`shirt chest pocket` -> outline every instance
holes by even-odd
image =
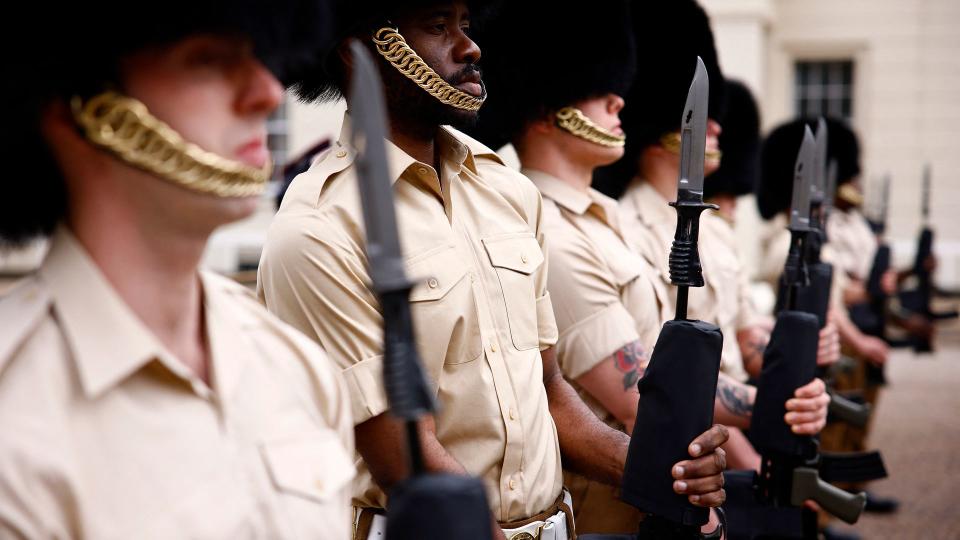
[[[439,363],[430,360],[442,357],[444,364],[460,364],[475,360],[482,355],[482,343],[475,299],[473,295],[471,279],[467,279],[468,269],[452,246],[444,246],[413,257],[406,264],[407,273],[416,284],[409,297],[413,316],[417,342],[420,347],[420,353],[430,374],[437,380]]]
[[[271,480],[277,492],[315,503],[345,503],[348,499],[349,484],[355,474],[355,467],[352,459],[347,453],[337,435],[333,431],[325,430],[311,434],[291,436],[267,441],[261,444],[261,453],[269,471]]]
[[[536,271],[544,264],[544,256],[539,244],[532,233],[514,233],[483,239],[482,242],[498,278],[505,304],[512,342],[515,348],[520,351],[539,347],[539,337],[537,313]]]

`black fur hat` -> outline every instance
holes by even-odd
[[[576,12],[576,19],[572,20],[569,10],[557,9],[557,3],[546,0],[513,1],[502,8],[477,35],[482,47],[482,65],[488,97],[479,115],[479,123],[470,133],[492,148],[498,148],[518,136],[529,122],[545,117],[578,101],[610,93],[625,96],[633,81],[636,67],[636,49],[630,17],[628,0],[596,0]]]
[[[624,157],[615,164],[598,170],[595,175],[595,187],[611,196],[619,197],[636,173],[640,154],[647,147],[657,143],[664,134],[678,130],[689,87],[695,72],[697,55],[702,58],[710,78],[709,118],[722,121],[724,85],[708,15],[694,0],[671,0],[666,1],[638,3],[633,9],[632,18],[638,53],[637,81],[625,98],[626,104],[620,115],[627,139]]]
[[[172,0],[154,5],[147,11],[133,11],[129,3],[118,0],[97,0],[88,2],[70,2],[53,5],[41,2],[20,5],[5,20],[17,29],[7,28],[3,33],[2,46],[10,61],[2,89],[3,102],[16,105],[7,108],[8,120],[0,138],[6,163],[10,164],[0,200],[0,243],[19,244],[35,236],[48,234],[66,212],[66,192],[60,172],[39,132],[40,117],[47,104],[56,99],[68,100],[73,95],[89,96],[120,85],[119,68],[121,59],[136,51],[172,43],[194,34],[233,35],[250,38],[256,55],[284,82],[310,68],[329,33],[326,28],[330,18],[326,0]]]
[[[372,36],[374,32],[399,14],[409,12],[427,7],[452,4],[455,0],[332,0],[335,30],[332,38],[320,56],[320,60],[315,69],[304,73],[293,85],[292,89],[303,102],[320,102],[335,101],[345,96],[345,79],[340,62],[336,57],[336,48],[347,38],[363,33],[368,33]],[[474,30],[500,6],[503,0],[466,0],[471,20],[471,29]]]
[[[704,181],[704,198],[710,198],[719,194],[739,196],[753,192],[759,172],[760,126],[760,119],[758,107],[750,90],[741,81],[727,80],[725,89],[724,120],[718,145],[723,153],[720,167]]]
[[[815,131],[817,122],[817,118],[809,118],[790,121],[775,128],[764,140],[761,152],[761,172],[756,191],[758,207],[762,217],[768,220],[790,208],[793,183],[793,170],[804,133],[804,126],[808,125]],[[851,181],[860,174],[860,152],[857,136],[844,120],[827,118],[827,159],[837,161],[837,186]]]

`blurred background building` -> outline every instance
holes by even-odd
[[[863,158],[863,178],[868,197],[882,175],[891,174],[890,204],[886,231],[899,265],[907,265],[913,258],[917,232],[921,225],[921,180],[924,163],[932,165],[931,223],[938,236],[935,248],[939,258],[938,283],[955,289],[960,283],[960,163],[960,33],[960,2],[953,0],[700,0],[710,14],[724,75],[741,80],[752,89],[760,105],[763,125],[766,130],[799,115],[828,115],[846,118],[860,135]],[[756,257],[752,231],[760,223],[752,204],[741,204],[738,223],[745,256]]]

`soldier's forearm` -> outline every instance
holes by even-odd
[[[756,392],[754,387],[737,381],[722,373],[720,373],[718,381],[714,417],[716,423],[741,428],[749,428]]]
[[[582,401],[571,386],[560,375],[545,382],[550,411],[556,425],[564,468],[574,471],[592,479],[616,486],[620,485],[629,442],[629,436],[604,424]]]
[[[541,352],[543,367],[543,381],[548,401],[549,409],[556,426],[564,468],[577,472],[589,478],[616,486],[620,485],[629,442],[629,436],[604,424],[583,402],[563,376],[557,363],[554,350],[550,348]]]
[[[385,491],[389,492],[391,488],[409,475],[408,455],[400,449],[406,448],[404,425],[388,413],[384,413],[355,426],[356,447],[368,466],[375,481]],[[420,421],[418,428],[426,470],[433,472],[446,472],[456,474],[466,474],[464,467],[446,451],[436,438],[433,417],[426,417]]]

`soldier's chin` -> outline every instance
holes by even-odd
[[[459,130],[463,130],[468,129],[476,125],[479,115],[479,111],[472,111],[461,109],[448,105],[444,105],[441,115],[440,123],[451,126]]]

